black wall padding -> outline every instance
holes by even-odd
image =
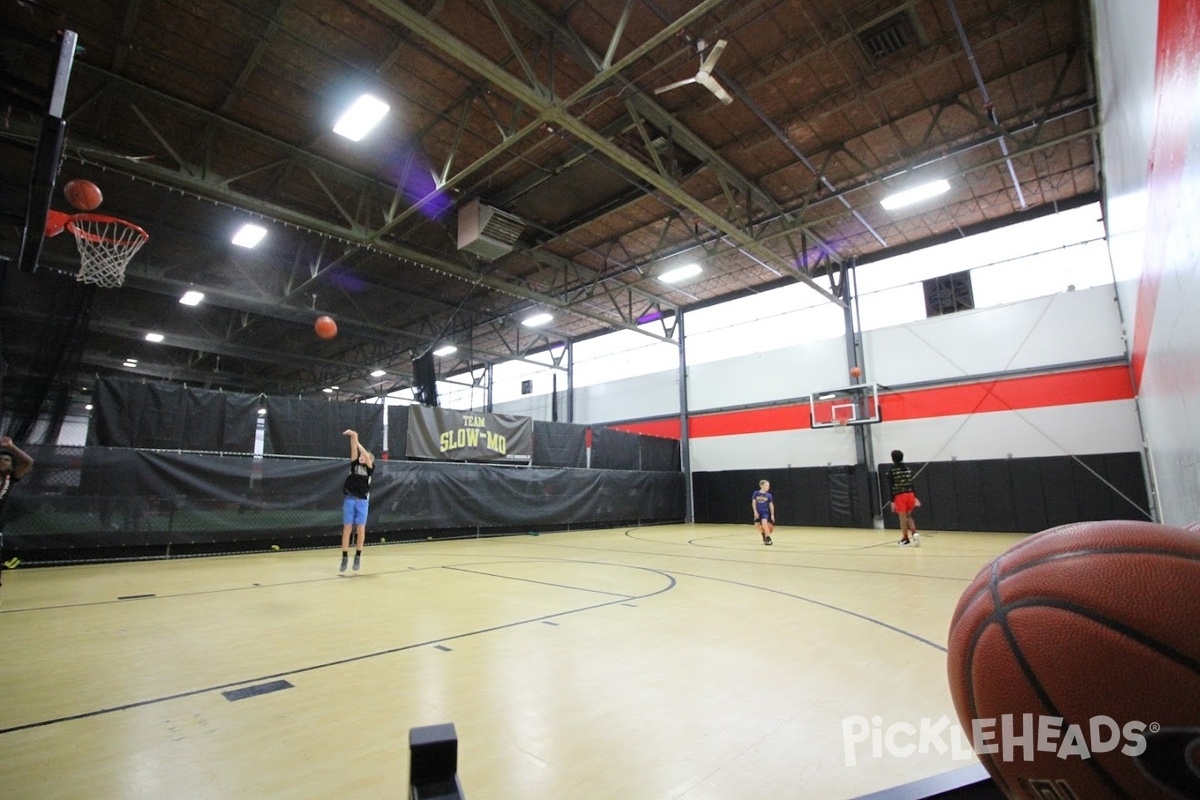
[[[915,512],[918,529],[1033,533],[1070,522],[1116,519],[1149,520],[1143,510],[1149,507],[1141,458],[1137,452],[1091,455],[1078,458],[1067,456],[1037,458],[934,462],[925,465],[909,463],[916,474],[914,488],[923,505]],[[891,464],[878,465],[884,499],[888,499],[886,473]],[[898,528],[898,518],[888,510],[885,515],[887,527]]]
[[[189,450],[253,453],[259,396],[199,389],[171,383],[148,383],[115,378],[100,378],[96,384],[87,438],[88,446]]]
[[[407,456],[407,435],[409,414],[407,406],[387,406],[387,437],[388,443],[387,452],[390,460],[405,460]]]
[[[533,425],[533,454],[532,465],[539,467],[567,467],[582,468],[587,467],[587,425],[540,421],[534,420]]]
[[[643,435],[639,435],[640,469],[644,471],[681,471],[681,449],[679,440]]]
[[[639,435],[610,428],[592,427],[591,466],[597,469],[626,470],[639,470],[640,460]]]
[[[172,547],[172,552],[264,547],[273,541],[336,546],[341,532],[341,487],[347,470],[343,460],[261,457],[99,448],[56,448],[29,446],[37,467],[26,479],[15,485],[8,500],[5,552],[72,560]],[[370,537],[396,531],[400,538],[431,535],[496,534],[566,528],[683,521],[685,497],[682,473],[510,467],[494,465],[379,461],[374,475],[367,528]]]
[[[322,399],[267,397],[263,403],[267,409],[264,452],[271,454],[349,459],[349,439],[342,435],[344,430],[351,429],[358,431],[362,446],[377,456],[382,452],[383,438],[383,406],[376,404],[327,401]]]
[[[756,470],[743,470],[693,473],[693,482],[695,518],[698,523],[717,523],[752,524],[751,496],[757,490],[759,480],[765,479],[771,482],[770,490],[775,499],[777,523],[783,525],[847,527],[870,527],[872,523],[868,493],[869,477],[866,469],[852,466],[822,467]]]

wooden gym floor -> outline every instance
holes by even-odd
[[[949,752],[873,757],[869,743],[846,747],[843,720],[879,717],[878,725],[955,717],[944,672],[948,622],[958,598],[976,572],[1021,535],[926,532],[921,549],[898,547],[894,531],[779,528],[772,547],[764,547],[751,526],[671,526],[367,547],[362,572],[337,575],[337,549],[7,571],[0,595],[0,794],[6,798],[397,798],[407,796],[410,727],[453,722],[459,737],[459,778],[467,800],[522,800],[526,798],[732,800],[747,798],[848,798],[973,764]]]

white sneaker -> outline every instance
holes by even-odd
[[[921,541],[919,533],[914,531],[911,536],[912,545],[916,547],[921,547]]]

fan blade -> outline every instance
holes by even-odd
[[[728,105],[732,103],[733,99],[717,81],[716,79],[706,74],[698,75],[696,81],[706,88],[720,100],[723,104]]]
[[[715,44],[710,52],[704,59],[701,66],[700,72],[711,73],[727,44],[727,40],[721,39]]]
[[[672,89],[697,82],[697,78],[690,78],[655,89],[655,94],[659,94]]]

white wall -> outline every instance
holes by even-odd
[[[824,389],[845,386],[850,382],[845,344],[843,339],[826,339],[736,358],[697,364],[689,368],[688,398],[690,410],[694,413],[705,410],[799,398]]]
[[[680,414],[679,370],[672,370],[587,386],[575,388],[575,407],[574,422],[584,424],[595,424],[623,420],[674,415]]]
[[[863,334],[867,379],[880,384],[892,385],[1046,367],[1103,359],[1124,358],[1125,350],[1118,310],[1112,286],[1057,294],[984,309],[977,309],[923,320]]]
[[[1101,138],[1105,198],[1112,235],[1110,246],[1135,367],[1139,405],[1161,521],[1173,524],[1200,522],[1200,355],[1200,237],[1196,220],[1200,219],[1200,55],[1200,5],[1193,0],[1094,0],[1099,93],[1104,126]]]
[[[693,472],[802,467],[855,464],[855,447],[852,427],[834,428],[794,430],[702,438],[691,440],[689,455]]]
[[[865,333],[864,344],[869,378],[886,385],[959,380],[1013,370],[1059,371],[1084,362],[1124,360],[1120,320],[1111,286],[1083,290],[942,316]],[[1134,402],[1124,400],[1056,406],[1054,397],[1047,397],[1046,407],[888,422],[869,427],[877,455],[900,447],[915,461],[1045,456],[1140,451],[1141,435]],[[697,364],[689,368],[689,408],[692,415],[765,403],[807,403],[808,395],[848,384],[845,347],[841,339],[829,339],[747,356]],[[855,463],[853,428],[816,430],[798,429],[693,438],[690,443],[691,467],[699,471]],[[581,388],[576,391],[576,422],[599,424],[678,415],[678,372],[670,371]],[[782,414],[808,415],[805,407]]]

